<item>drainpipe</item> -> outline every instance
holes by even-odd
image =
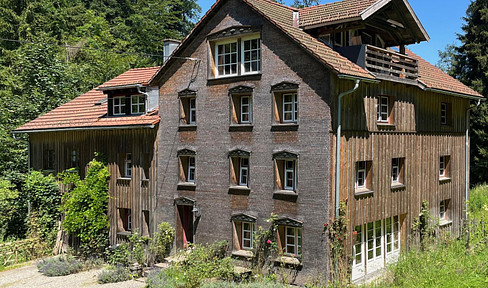
[[[340,162],[341,158],[340,156],[341,144],[341,99],[345,96],[355,91],[359,88],[360,80],[356,78],[355,82],[355,86],[350,90],[343,92],[338,95],[338,102],[337,109],[338,113],[337,122],[336,150],[336,169],[335,192],[335,216],[339,218],[339,196],[340,182],[341,166]]]
[[[466,139],[465,148],[465,218],[467,221],[468,217],[468,212],[469,190],[469,166],[468,168],[469,162],[469,130],[469,122],[470,110],[480,105],[481,100],[478,100],[476,106],[468,108],[466,111],[466,119],[465,124],[466,122],[465,141]]]
[[[145,95],[145,111],[146,113],[148,108],[149,102],[149,96],[147,92],[143,92],[141,89],[143,86],[141,84],[137,84],[136,88],[137,88],[138,93]]]

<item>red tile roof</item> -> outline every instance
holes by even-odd
[[[411,51],[406,48],[406,54],[418,60],[418,65],[419,81],[427,87],[427,88],[434,89],[461,94],[467,95],[468,96],[483,97],[482,95],[470,88],[465,85],[456,79],[450,76],[438,68],[431,64],[426,61]]]
[[[299,9],[300,17],[300,26],[303,27],[320,24],[327,22],[331,22],[350,19],[356,18],[360,17],[360,13],[378,1],[379,0],[345,0],[343,1],[335,2],[322,5],[314,6]]]
[[[374,79],[374,77],[367,71],[341,55],[330,47],[296,27],[293,26],[293,12],[297,10],[284,6],[270,0],[242,0],[249,4],[252,8],[279,28],[287,35],[294,40],[303,48],[336,73],[341,74],[370,79]]]
[[[106,82],[98,87],[101,88],[113,87],[138,84],[147,85],[150,80],[160,67],[161,66],[154,66],[156,67],[140,68],[131,69],[120,75]]]
[[[46,130],[100,128],[104,127],[113,128],[131,126],[148,126],[157,124],[160,120],[157,108],[145,115],[114,117],[107,117],[107,96],[100,91],[100,87],[106,87],[135,84],[142,84],[147,82],[158,69],[159,67],[132,69],[106,82],[100,86],[79,96],[74,99],[31,121],[16,129],[15,132],[33,132],[41,130]]]

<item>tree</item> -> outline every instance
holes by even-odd
[[[439,68],[486,97],[488,94],[488,0],[475,0],[469,5],[464,18],[465,23],[462,28],[463,33],[458,35],[461,45],[457,47],[453,45],[448,45],[445,51],[439,52],[440,60],[438,64]],[[488,104],[482,101],[481,104],[472,110],[470,119],[471,141],[471,150],[470,183],[474,185],[488,181],[488,132],[486,128],[488,125]]]
[[[297,8],[301,8],[313,6],[320,4],[318,0],[294,0],[294,3],[290,6]]]

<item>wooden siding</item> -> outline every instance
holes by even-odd
[[[124,208],[131,209],[132,215],[132,231],[146,232],[149,228],[151,235],[157,226],[152,220],[155,209],[156,185],[157,180],[155,151],[156,147],[157,128],[153,129],[96,130],[40,133],[30,133],[31,147],[31,168],[42,171],[47,149],[55,149],[55,170],[46,172],[59,172],[71,167],[70,153],[74,149],[78,150],[80,155],[81,177],[85,175],[88,162],[92,159],[95,152],[103,153],[106,157],[110,174],[109,187],[110,196],[109,204],[110,226],[110,243],[114,244],[123,240],[123,236],[117,234],[117,230],[121,230],[120,228],[118,208]],[[123,178],[124,168],[124,157],[125,153],[132,153],[132,178]],[[146,225],[143,211],[149,211],[149,225]]]
[[[426,92],[416,87],[390,83],[370,84],[361,83],[360,88],[355,92],[343,98],[342,122],[340,199],[347,202],[349,223],[351,232],[354,226],[397,215],[406,216],[402,228],[404,239],[410,234],[413,219],[418,216],[422,201],[428,201],[432,215],[438,218],[440,201],[449,199],[449,218],[454,221],[449,226],[453,232],[457,232],[461,225],[464,213],[465,193],[465,122],[466,110],[469,106],[469,100],[461,98]],[[355,193],[356,161],[372,161],[371,189],[372,193],[359,196]],[[391,125],[377,126],[377,95],[388,95],[393,101]],[[404,188],[391,190],[392,158],[404,158]],[[441,102],[451,103],[451,125],[440,125],[440,108]],[[439,181],[440,156],[450,156],[449,180]],[[352,88],[352,81],[337,82],[337,94]],[[331,135],[332,163],[335,163],[335,128]],[[335,187],[335,165],[331,174],[332,187]],[[334,199],[335,192],[333,188],[331,194]]]

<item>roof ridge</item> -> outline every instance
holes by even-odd
[[[129,71],[140,70],[158,69],[162,66],[152,66],[150,67],[146,67],[132,68],[126,71],[119,75],[117,76],[119,76]]]

